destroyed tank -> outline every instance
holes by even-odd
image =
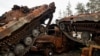
[[[38,26],[42,24],[44,24],[45,20],[49,19],[48,25],[51,21],[53,16],[53,14],[55,11],[55,6],[54,2],[52,3],[51,3],[48,5],[44,4],[46,5],[37,6],[33,8],[29,8],[26,6],[21,6],[21,7],[17,5],[13,5],[15,6],[12,8],[13,9],[3,14],[0,18],[0,56],[23,56],[28,50],[29,52],[30,47],[32,46],[34,42],[34,38],[36,38],[32,35],[34,34],[33,31],[34,30],[36,26]]]
[[[99,44],[100,46],[100,14],[98,11],[98,13],[84,14],[72,16],[74,15],[72,15],[68,17],[65,17],[60,20],[57,20],[57,24],[63,33],[65,35],[67,35],[65,36],[75,42],[82,44],[83,45],[87,45],[85,46],[93,44]]]
[[[31,47],[30,51],[36,52],[40,52],[41,53],[45,56],[53,56],[55,52],[57,53],[61,53],[65,51],[66,49],[67,51],[67,49],[66,45],[67,47],[66,43],[67,41],[65,37],[62,33],[61,31],[60,33],[60,31],[56,24],[51,24],[47,27],[49,28],[42,26],[44,25],[42,25],[36,29],[35,29],[37,32],[41,32],[39,36],[39,33],[37,34],[38,35],[35,41],[34,42],[33,46]],[[44,30],[47,29],[46,31]],[[41,31],[41,29],[42,29],[42,30]],[[36,35],[35,35],[35,36],[36,36]]]

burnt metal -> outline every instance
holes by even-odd
[[[50,18],[48,19],[52,20],[52,16],[51,16],[54,12],[55,11],[55,7],[54,3],[49,4],[51,5],[42,5],[37,8],[32,9],[30,8],[17,6],[15,5],[13,9],[12,7],[12,10],[8,12],[7,12],[2,16],[5,16],[5,19],[0,20],[0,24],[1,22],[5,23],[4,25],[0,26],[0,53],[3,55],[7,54],[9,55],[8,53],[12,51],[13,52],[15,47],[16,47],[17,44],[21,44],[25,47],[24,52],[17,54],[14,53],[14,55],[19,56],[23,56],[28,50],[29,52],[30,47],[33,45],[34,41],[34,36],[32,36],[32,30],[37,26],[41,24],[47,19]],[[32,37],[33,42],[32,43],[31,45],[26,46],[23,42],[23,41],[25,37]]]
[[[37,26],[37,31],[38,29],[41,33],[40,34],[37,38],[36,37],[33,45],[31,48],[31,51],[40,52],[41,52],[46,56],[52,56],[55,52],[60,53],[64,52],[65,51],[70,51],[68,50],[74,49],[72,48],[76,46],[77,45],[73,46],[74,44],[74,42],[67,38],[66,37],[61,31],[57,25],[58,24],[52,24],[47,27],[47,31],[46,32],[44,31],[41,32],[42,31],[39,29],[44,28],[45,31],[45,27],[42,26],[38,28]],[[71,43],[71,44],[70,45],[70,43]],[[72,49],[70,49],[70,48],[71,48]]]
[[[96,40],[99,39],[100,33],[100,18],[99,20],[100,16],[100,13],[95,13],[93,14],[85,14],[74,16],[67,17],[63,18],[62,19],[58,21],[58,25],[61,30],[66,36],[68,38],[72,40],[73,41],[87,45],[85,44],[90,44],[88,43],[84,43],[84,39],[83,41],[84,38],[80,40],[75,37],[72,36],[73,34],[72,32],[76,32],[74,33],[75,35],[76,33],[76,37],[78,32],[84,33],[82,32],[86,32],[90,33],[91,36],[90,39],[86,40],[89,41],[90,40],[95,42],[96,43],[100,44],[100,42]]]

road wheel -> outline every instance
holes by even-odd
[[[45,56],[53,56],[53,54],[54,54],[52,49],[50,48],[46,48],[44,52]]]
[[[8,52],[8,53],[2,55],[5,56],[14,56],[16,55],[12,52]]]
[[[32,37],[26,37],[24,40],[24,44],[28,46],[31,45],[33,40],[32,41]]]
[[[59,25],[61,30],[62,29],[64,32],[65,28],[65,24],[63,23],[60,23]]]
[[[25,48],[23,44],[17,44],[15,48],[14,49],[15,54],[19,55],[20,54],[24,52]]]

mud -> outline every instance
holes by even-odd
[[[81,53],[80,51],[71,51],[67,53],[56,54],[53,56],[81,56],[80,52]]]
[[[76,51],[65,52],[60,54],[56,53],[55,52],[53,56],[81,56],[81,51],[79,50],[74,50]],[[42,53],[38,52],[29,52],[24,56],[44,56]]]

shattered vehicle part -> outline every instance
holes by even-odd
[[[99,38],[100,34],[100,28],[99,30],[100,26],[100,13],[95,13],[93,14],[85,14],[81,15],[73,16],[62,18],[62,19],[58,21],[58,25],[62,32],[65,34],[67,38],[71,39],[73,41],[84,44],[85,45],[89,45],[89,42],[93,41],[92,42],[100,44]]]
[[[69,48],[73,48],[75,46],[73,46],[73,41],[71,41],[67,38],[65,36],[60,30],[58,26],[55,24],[50,24],[48,27],[46,33],[45,31],[41,31],[41,29],[45,28],[43,29],[45,30],[46,27],[40,26],[42,27],[38,28],[39,27],[38,25],[37,30],[39,30],[41,32],[34,42],[33,46],[32,46],[30,51],[41,52],[46,56],[53,56],[55,52],[56,53],[63,53],[61,52],[72,50]],[[72,43],[72,44],[70,44],[68,43]],[[35,28],[35,30],[36,30],[36,29]]]
[[[100,46],[96,45],[89,45],[91,46],[82,48],[82,52],[81,56],[100,56]]]
[[[32,35],[32,32],[35,28],[37,26],[44,23],[44,21],[48,19],[50,20],[48,24],[51,22],[53,15],[53,14],[55,11],[55,6],[54,2],[48,5],[43,5],[32,8],[28,8],[27,6],[23,6],[21,7],[17,5],[14,5],[14,6],[11,11],[9,11],[4,14],[0,17],[0,54],[1,56],[5,55],[10,56],[23,56],[28,50],[29,52],[30,47],[33,45],[35,36]]]

